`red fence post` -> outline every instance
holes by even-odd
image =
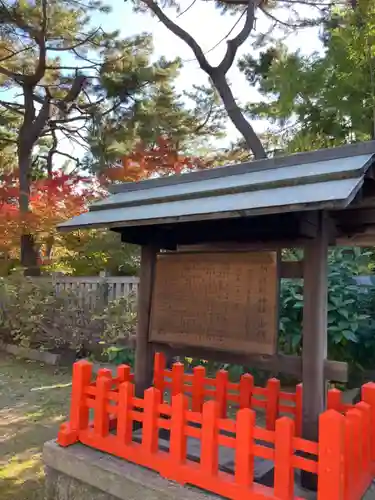
[[[117,369],[117,373],[118,383],[120,384],[125,382],[129,382],[131,378],[131,370],[130,366],[126,365],[119,365]]]
[[[253,484],[254,476],[254,430],[256,418],[254,411],[248,408],[243,408],[237,412],[236,423],[235,465],[235,482],[240,485],[245,487],[249,487]]]
[[[353,486],[354,482],[353,470],[354,452],[353,454],[354,442],[354,423],[351,419],[345,418],[345,445],[344,468],[344,499],[349,500],[352,492],[355,486]]]
[[[363,425],[362,448],[362,465],[364,470],[370,475],[371,473],[371,445],[370,441],[371,429],[371,409],[369,405],[362,401],[355,406],[355,408],[362,412]]]
[[[344,465],[343,460],[345,453],[345,417],[339,413],[333,410],[327,410],[320,416],[319,423],[319,446],[318,469],[318,500],[343,500],[344,496]]]
[[[342,410],[341,391],[335,388],[328,390],[327,395],[327,409],[330,410],[335,410],[339,412],[343,411]]]
[[[266,428],[269,430],[275,430],[275,424],[279,414],[279,406],[280,384],[280,380],[273,378],[268,380],[266,398],[267,396],[266,413]]]
[[[293,446],[294,428],[294,423],[289,417],[282,417],[276,421],[275,442],[275,453],[274,457],[275,468],[274,491],[275,497],[281,500],[292,500],[294,495],[294,480],[293,457],[294,450]]]
[[[154,378],[153,383],[154,387],[160,391],[162,395],[162,400],[163,398],[165,383],[164,384],[165,378],[166,358],[164,353],[155,353],[154,360]]]
[[[228,378],[228,372],[225,370],[219,370],[216,375],[216,400],[218,404],[219,410],[219,416],[222,418],[226,418],[227,412],[227,404]]]
[[[302,435],[302,384],[298,384],[296,387],[295,398],[295,431],[297,436],[301,437]]]
[[[89,421],[89,409],[85,402],[85,389],[90,385],[92,374],[92,364],[84,360],[76,362],[73,366],[72,383],[72,388],[70,408],[70,421],[61,425],[58,435],[58,443],[62,446],[68,446],[78,441],[79,431],[87,428]]]
[[[143,416],[142,439],[142,447],[146,453],[156,453],[158,450],[158,437],[159,431],[158,427],[159,407],[161,400],[161,394],[159,390],[153,387],[151,387],[144,392],[144,409]]]
[[[370,406],[371,410],[371,433],[370,437],[371,445],[371,461],[375,463],[375,383],[371,382],[366,384],[362,386],[362,390],[361,392],[362,396],[362,400]]]
[[[112,371],[108,368],[100,368],[97,373],[97,379],[100,378],[105,378],[112,379]]]
[[[106,437],[109,433],[110,423],[109,414],[107,411],[107,404],[109,403],[108,394],[111,389],[113,381],[111,371],[109,370],[103,369],[98,371],[98,374],[96,382],[96,391],[94,407],[94,434],[99,437]]]
[[[204,399],[205,382],[206,372],[205,368],[202,366],[198,366],[193,369],[192,390],[192,412],[201,412],[203,407]]]
[[[204,403],[203,407],[202,418],[201,441],[201,456],[200,463],[201,471],[209,477],[216,476],[218,471],[218,439],[219,429],[218,425],[219,413],[217,402],[212,400]]]
[[[129,382],[123,382],[119,387],[118,413],[117,414],[117,436],[120,446],[121,444],[128,445],[132,440],[133,421],[132,416],[134,393],[134,385]]]
[[[254,384],[254,377],[250,374],[242,374],[239,384],[239,405],[240,409],[251,408],[251,401]]]
[[[181,363],[174,363],[172,367],[172,378],[171,395],[174,396],[179,394],[180,393],[184,393],[184,365]]]
[[[361,479],[362,461],[362,428],[362,416],[359,410],[353,409],[349,409],[346,414],[346,418],[348,422],[351,422],[352,428],[352,435],[351,460],[351,465],[350,470],[346,470],[346,473],[351,475],[352,479],[352,486],[350,492],[345,492],[350,495],[356,495],[360,486]]]
[[[186,424],[186,413],[188,410],[188,402],[187,397],[181,393],[172,397],[172,413],[171,420],[170,443],[170,452],[171,466],[173,469],[185,463],[187,450],[187,439],[185,426]]]

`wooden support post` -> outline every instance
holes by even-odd
[[[318,231],[316,236],[304,246],[304,295],[303,328],[302,377],[303,386],[302,423],[302,434],[304,438],[316,442],[318,438],[318,426],[320,414],[325,410],[326,388],[326,380],[324,374],[324,364],[327,354],[327,272],[328,244],[329,240],[327,215],[321,211],[317,216]],[[303,485],[310,489],[316,489],[316,476],[309,473],[303,473],[302,478]]]
[[[138,318],[136,336],[135,382],[135,392],[137,397],[143,397],[144,391],[152,385],[153,373],[153,357],[152,346],[149,342],[149,330],[152,299],[152,294],[154,279],[156,261],[156,257],[158,249],[151,245],[147,245],[141,247],[141,257],[140,280],[138,295],[138,307],[137,312]]]

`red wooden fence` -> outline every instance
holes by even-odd
[[[218,404],[221,418],[227,417],[229,405],[239,409],[248,408],[264,410],[267,430],[275,430],[276,421],[280,414],[286,415],[294,418],[296,431],[300,436],[302,423],[302,384],[297,385],[295,393],[281,391],[279,379],[273,378],[269,379],[265,388],[255,386],[253,376],[249,374],[242,375],[238,383],[230,382],[228,372],[224,370],[219,370],[214,378],[207,377],[205,368],[201,366],[194,367],[192,375],[184,373],[184,366],[180,363],[175,363],[171,370],[167,369],[165,356],[161,353],[156,353],[154,365],[154,387],[158,388],[162,394],[167,390],[173,395],[183,393],[189,396],[190,406],[193,411],[201,411],[205,400],[215,400]]]
[[[311,442],[296,436],[294,421],[287,417],[276,419],[275,430],[266,430],[255,425],[255,412],[249,408],[241,407],[234,420],[223,417],[223,400],[227,393],[221,389],[215,394],[220,394],[220,400],[210,400],[189,411],[187,397],[180,391],[182,374],[180,365],[173,369],[180,377],[175,379],[171,404],[163,403],[161,390],[154,386],[146,390],[143,399],[135,397],[129,368],[123,366],[118,369],[117,377],[113,379],[110,370],[99,370],[96,381],[92,382],[92,365],[85,360],[74,364],[70,421],[61,426],[58,436],[59,445],[66,446],[78,442],[157,471],[163,476],[183,484],[191,484],[230,499],[241,500],[298,500],[294,495],[294,470],[298,469],[318,474],[318,500],[359,500],[372,480],[375,460],[375,384],[366,384],[363,388],[363,401],[350,410],[344,415],[334,410],[325,411],[320,418],[318,443]],[[273,489],[254,482],[254,457],[262,457],[273,461],[275,469]],[[234,474],[225,473],[219,470],[218,462],[219,446],[233,448],[235,456],[235,467]],[[187,456],[187,437],[199,439],[201,443],[200,463],[192,462]],[[170,430],[170,443],[168,451],[159,450],[159,429]],[[142,439],[140,444],[133,441],[133,422],[139,422],[142,426]],[[89,422],[90,408],[94,414],[93,422]],[[309,458],[302,457],[300,453],[309,454]],[[264,446],[258,442],[268,443],[271,447]]]

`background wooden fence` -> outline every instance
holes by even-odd
[[[90,305],[94,305],[95,301],[102,300],[108,302],[128,296],[132,294],[136,295],[138,291],[139,281],[139,277],[82,277],[56,276],[53,279],[57,293],[64,291],[75,293],[80,299],[86,302]]]

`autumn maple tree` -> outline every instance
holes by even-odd
[[[51,178],[43,178],[30,183],[30,209],[27,213],[21,212],[19,204],[19,173],[15,170],[7,174],[2,175],[0,179],[0,248],[5,257],[19,258],[19,238],[27,230],[34,234],[39,257],[39,264],[44,263],[48,260],[51,254],[56,226],[60,222],[83,212],[87,209],[87,203],[94,199],[96,194],[92,180],[78,175],[69,175],[61,171],[54,171]]]
[[[179,174],[191,170],[196,170],[206,168],[210,166],[209,162],[203,160],[197,156],[192,156],[180,153],[176,148],[173,141],[165,137],[159,137],[154,145],[147,147],[143,142],[139,142],[134,149],[129,155],[123,155],[119,162],[115,162],[106,169],[101,177],[101,183],[106,184],[116,182],[126,182],[137,181],[155,176],[161,176],[173,174]]]

